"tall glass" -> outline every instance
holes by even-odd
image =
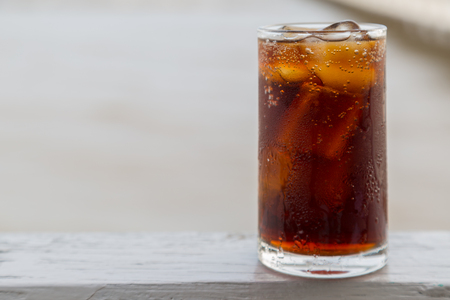
[[[265,266],[284,273],[306,277],[339,278],[350,277],[370,273],[383,267],[387,260],[387,187],[386,154],[385,75],[385,52],[386,26],[374,24],[357,24],[351,21],[332,24],[285,24],[261,27],[258,31],[259,72],[259,259]]]

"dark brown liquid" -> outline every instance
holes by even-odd
[[[317,39],[311,39],[306,41],[292,42],[259,41],[259,231],[262,241],[290,252],[305,254],[330,255],[353,254],[372,249],[386,243],[387,202],[384,49],[384,40],[362,41],[325,42]]]

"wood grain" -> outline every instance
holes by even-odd
[[[450,298],[450,232],[412,232],[391,234],[389,266],[373,274],[357,278],[342,280],[315,280],[298,278],[276,273],[258,263],[256,252],[256,236],[252,234],[204,233],[92,233],[68,234],[1,234],[0,239],[0,299],[25,299],[29,300],[54,299],[70,300],[117,299],[296,299],[304,297],[308,299],[413,299]]]

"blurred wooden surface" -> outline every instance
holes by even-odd
[[[137,0],[100,1],[6,0],[0,2],[0,152],[0,231],[116,231],[135,230],[176,231],[180,230],[255,231],[257,206],[257,91],[256,28],[261,25],[285,22],[354,20],[376,22],[377,18],[325,2],[301,0],[263,1],[151,1]],[[450,159],[447,152],[450,147],[450,84],[450,58],[448,53],[438,53],[426,45],[405,38],[404,32],[391,23],[388,36],[388,122],[389,208],[391,229],[415,230],[422,229],[449,229]]]
[[[114,234],[110,233],[58,234],[0,234],[0,299],[12,299],[42,300],[55,299],[63,300],[166,299],[176,300],[185,299],[299,299],[300,294],[304,299],[366,299],[429,299],[450,297],[450,257],[448,253],[450,246],[450,232],[413,232],[408,233],[392,233],[390,237],[390,251],[388,265],[375,273],[360,277],[342,280],[316,280],[293,277],[277,273],[266,268],[257,261],[256,237],[252,234],[202,233],[178,233],[162,234],[134,233]]]

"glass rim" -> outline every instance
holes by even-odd
[[[280,33],[306,33],[311,34],[324,33],[328,34],[337,33],[335,34],[346,32],[365,32],[380,31],[386,32],[388,28],[384,25],[375,23],[356,23],[361,27],[358,29],[332,30],[324,30],[319,28],[325,28],[330,25],[335,23],[323,22],[296,22],[292,23],[281,23],[277,24],[260,26],[257,30],[258,33],[271,33],[275,34]],[[281,29],[285,26],[298,26],[303,28],[296,30],[288,29]],[[344,20],[340,22],[351,21],[352,20]]]

